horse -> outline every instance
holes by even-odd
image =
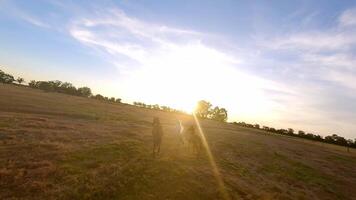
[[[188,145],[192,147],[193,152],[197,154],[197,155],[201,152],[202,148],[202,139],[200,135],[195,130],[195,129],[194,125],[191,125],[185,130],[183,136],[184,134],[184,138],[188,143]]]
[[[160,149],[162,140],[163,132],[162,127],[160,123],[160,121],[158,117],[155,117],[153,120],[153,128],[152,132],[153,142],[153,155],[155,158],[155,155],[160,153]]]

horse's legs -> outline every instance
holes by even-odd
[[[156,148],[156,143],[154,143],[153,146],[153,153],[152,151],[154,158],[155,156],[156,150],[155,152]]]
[[[160,144],[159,142],[158,147],[158,153],[160,153],[161,142]]]

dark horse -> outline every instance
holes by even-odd
[[[160,123],[160,121],[158,117],[155,117],[153,120],[153,128],[152,132],[153,140],[153,156],[154,156],[160,152],[160,148],[162,140],[163,132],[162,127]]]

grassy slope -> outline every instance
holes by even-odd
[[[188,116],[142,109],[127,105],[105,103],[94,100],[53,93],[47,93],[33,89],[0,84],[0,199],[140,199],[216,199],[220,198],[209,163],[205,157],[197,159],[187,148],[181,145],[174,131],[174,123],[177,118],[187,121],[192,119]],[[232,199],[355,199],[353,188],[356,184],[356,154],[354,150],[347,154],[345,148],[277,135],[272,135],[262,131],[209,121],[203,121],[202,125],[214,156],[221,171],[227,189]],[[158,159],[151,158],[151,121],[153,116],[159,116],[163,122],[165,134],[163,142],[162,153]]]

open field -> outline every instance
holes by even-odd
[[[95,100],[54,93],[48,93],[28,88],[0,84],[0,199],[217,199],[221,198],[212,170],[206,157],[196,158],[189,149],[181,145],[174,129],[176,119],[193,120],[189,116],[137,108],[129,105],[105,103]],[[356,199],[356,152],[353,148],[348,154],[346,148],[267,133],[263,131],[210,121],[202,121],[201,123],[225,184],[226,189],[232,199]],[[161,155],[153,160],[151,153],[151,121],[154,116],[160,117],[165,132]]]

